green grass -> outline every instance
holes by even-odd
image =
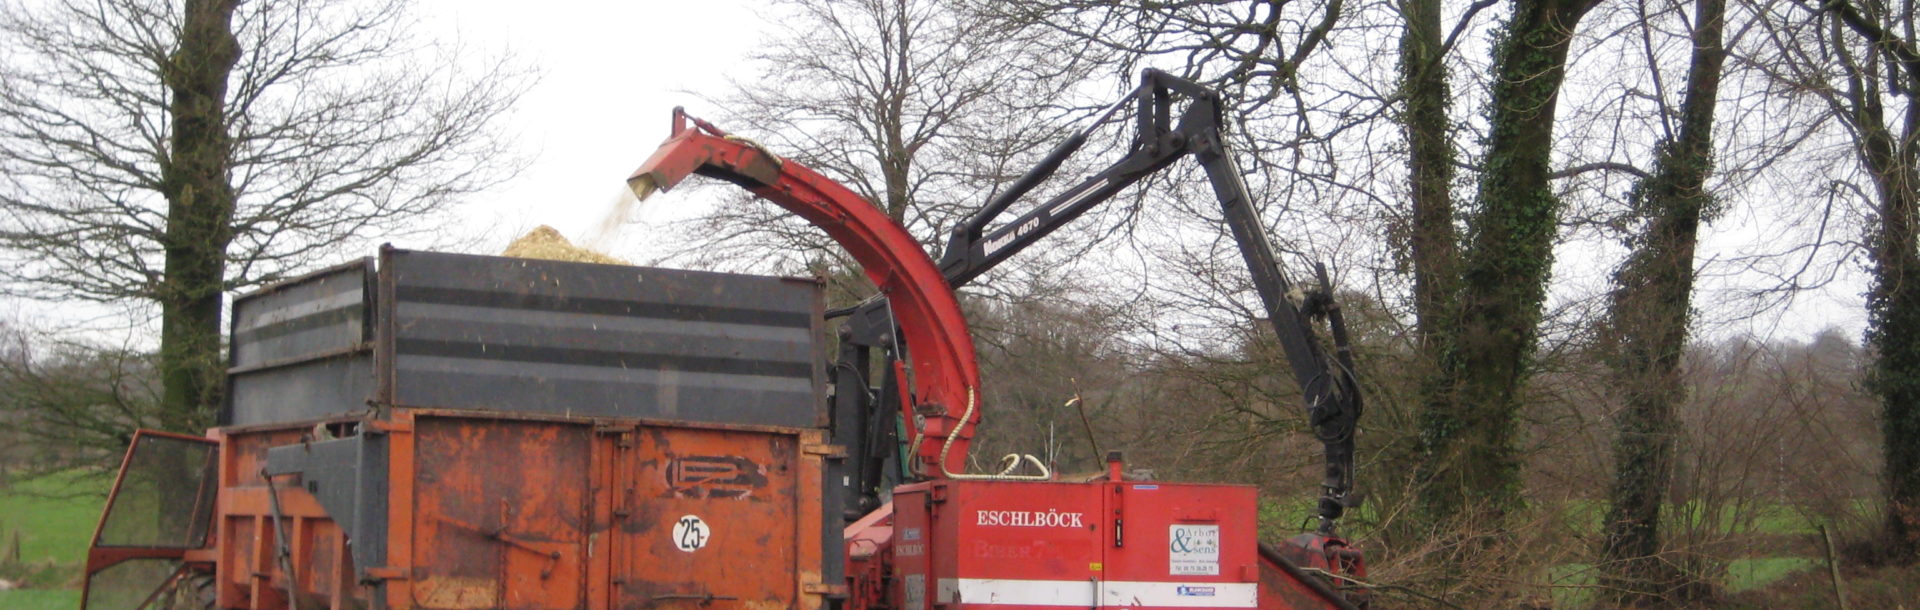
[[[19,589],[15,590],[0,591],[0,608],[6,608],[10,610],[70,610],[78,606],[80,599],[80,591],[76,589]]]
[[[1813,558],[1799,557],[1769,557],[1733,560],[1727,567],[1726,584],[1728,591],[1736,593],[1764,587],[1797,571],[1816,568],[1825,564],[1821,561]]]
[[[1817,534],[1817,525],[1806,516],[1790,506],[1779,504],[1743,507],[1730,505],[1719,507],[1717,516],[1690,505],[1669,504],[1663,509],[1664,513],[1688,525],[1699,526],[1711,525],[1721,534],[1771,534],[1784,535]],[[1562,509],[1565,520],[1578,531],[1598,535],[1605,516],[1606,503],[1598,501],[1586,500],[1569,502]],[[1855,510],[1863,515],[1872,510],[1865,502],[1856,502]]]
[[[1766,557],[1734,560],[1728,563],[1722,583],[1731,594],[1762,588],[1798,571],[1820,567],[1825,564],[1816,559],[1803,557]],[[1550,594],[1555,608],[1582,608],[1594,603],[1593,589],[1585,587],[1598,583],[1598,574],[1589,563],[1572,563],[1556,566],[1550,570],[1549,579],[1554,588]]]
[[[0,490],[0,535],[7,536],[0,545],[10,545],[12,536],[18,531],[21,539],[21,559],[26,562],[53,561],[63,563],[77,563],[83,560],[111,481],[95,474],[61,473],[16,483]]]
[[[1556,587],[1549,592],[1554,608],[1582,608],[1591,604],[1594,597],[1592,589],[1583,587],[1597,583],[1597,575],[1590,563],[1570,563],[1552,567],[1549,571],[1549,582]]]
[[[1785,504],[1723,506],[1712,512],[1695,508],[1695,504],[1669,504],[1662,511],[1680,526],[1710,526],[1721,534],[1809,535],[1818,533],[1817,525],[1804,514]],[[1279,499],[1262,497],[1259,509],[1259,518],[1266,535],[1296,532],[1304,525],[1310,529],[1315,523],[1315,498],[1299,498]],[[1578,532],[1599,535],[1607,508],[1605,502],[1594,500],[1578,500],[1562,503],[1560,516],[1569,527]],[[1378,517],[1375,503],[1367,503],[1356,509],[1350,509],[1343,523],[1351,527],[1361,527]],[[1874,509],[1865,502],[1855,502],[1854,510],[1861,515],[1869,515]],[[1551,510],[1543,506],[1535,506],[1534,510]]]
[[[32,589],[0,591],[0,608],[71,608],[77,605],[79,591],[62,588],[75,585],[104,500],[105,492],[112,482],[105,477],[74,472],[57,474],[14,483],[0,490],[0,577],[23,582]],[[17,536],[21,561],[10,561],[10,552]]]
[[[1697,505],[1669,504],[1663,512],[1679,526],[1710,528],[1717,534],[1756,535],[1763,537],[1818,535],[1817,523],[1787,504],[1724,506],[1715,511],[1700,510]],[[1733,559],[1726,562],[1724,572],[1715,580],[1726,592],[1734,594],[1762,589],[1798,572],[1811,569],[1824,569],[1824,562],[1818,558],[1797,555]],[[1568,563],[1551,567],[1546,577],[1551,588],[1548,593],[1554,608],[1588,608],[1597,600],[1593,586],[1599,582],[1599,575],[1591,563]],[[1296,498],[1283,501],[1263,497],[1259,509],[1262,536],[1271,540],[1292,535],[1302,523],[1312,524],[1313,500]],[[1599,501],[1574,501],[1559,505],[1559,516],[1568,529],[1598,536],[1605,516],[1606,503]],[[1374,507],[1370,504],[1349,513],[1348,526],[1364,526]],[[1854,510],[1862,516],[1876,510],[1866,501],[1855,502]],[[1535,506],[1535,510],[1554,510],[1549,506]]]
[[[1318,525],[1317,497],[1301,498],[1282,500],[1263,496],[1259,500],[1258,511],[1259,532],[1263,540],[1275,541],[1291,537],[1300,533],[1313,531]],[[1367,531],[1365,526],[1377,519],[1374,503],[1366,503],[1359,507],[1348,509],[1340,522],[1342,537],[1364,537]]]

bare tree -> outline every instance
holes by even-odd
[[[951,0],[787,0],[773,4],[776,36],[751,54],[757,74],[735,82],[730,93],[708,99],[722,110],[715,122],[848,185],[930,246],[989,196],[992,188],[1011,179],[1072,128],[1088,66],[1080,50],[1033,33],[992,29],[984,17]],[[824,236],[776,206],[738,195],[734,201],[691,221],[679,250],[707,264],[765,264],[769,258],[789,270],[820,261],[842,267],[852,264]]]
[[[222,392],[221,305],[226,292],[269,282],[378,233],[404,233],[457,198],[509,177],[518,165],[492,130],[529,81],[504,61],[484,65],[476,74],[461,67],[458,51],[417,42],[405,0],[56,0],[31,6],[9,5],[0,16],[7,62],[0,69],[0,201],[0,278],[9,294],[44,300],[156,304],[160,314],[160,426],[187,431],[206,424]]]
[[[21,448],[21,456],[1,456],[0,469],[33,475],[81,466],[107,467],[124,450],[135,428],[160,426],[158,375],[154,375],[154,353],[131,347],[104,347],[96,344],[61,339],[56,333],[6,327],[0,337],[0,402],[0,437]]]
[[[1920,14],[1912,3],[1793,0],[1755,5],[1767,18],[1767,34],[1772,54],[1758,59],[1782,93],[1815,100],[1846,129],[1842,137],[1860,171],[1859,182],[1836,180],[1836,186],[1869,203],[1870,211],[1865,240],[1872,276],[1867,303],[1869,324],[1866,335],[1873,358],[1868,383],[1881,402],[1886,506],[1886,542],[1890,557],[1905,562],[1920,558],[1920,280],[1920,192],[1920,106],[1911,98],[1920,88],[1920,41],[1913,33],[1920,24]]]
[[[1324,46],[1351,9],[1345,0],[1320,0],[1312,2],[1208,2],[1128,3],[1093,0],[1023,0],[1019,2],[985,3],[984,8],[1005,22],[1060,34],[1100,50],[1103,54],[1117,58],[1123,74],[1140,64],[1162,59],[1179,62],[1187,76],[1201,79],[1240,101],[1235,105],[1240,113],[1250,113],[1271,102],[1286,100],[1297,91],[1302,67]]]
[[[971,301],[967,318],[976,338],[983,377],[992,381],[984,387],[983,404],[992,406],[993,414],[981,421],[971,458],[983,469],[992,466],[993,459],[1012,452],[1041,455],[1058,471],[1071,473],[1099,471],[1106,450],[1132,449],[1124,443],[1127,427],[1113,417],[1135,402],[1137,364],[1119,335],[1127,330],[1128,320],[1108,304],[1078,304],[1068,297],[1010,302],[976,299]],[[1070,283],[1045,286],[1054,296],[1065,297],[1076,289]],[[1007,292],[1035,293],[1042,287],[1019,287]],[[1138,454],[1129,450],[1129,462],[1139,464]]]

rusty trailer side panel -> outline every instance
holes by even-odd
[[[678,600],[666,607],[692,607],[707,599],[738,599],[742,608],[783,608],[795,601],[792,582],[819,583],[821,573],[798,557],[803,523],[818,523],[818,517],[801,513],[821,509],[821,504],[794,505],[789,498],[818,498],[818,488],[802,482],[807,457],[800,450],[801,437],[723,430],[668,430],[654,428],[636,431],[617,442],[615,488],[628,497],[615,500],[630,507],[617,510],[612,540],[616,572],[628,575],[614,590],[614,607],[645,607],[650,601],[658,608],[663,600]]]
[[[221,497],[216,516],[218,605],[224,608],[326,608],[515,609],[602,608],[819,608],[840,583],[822,581],[825,539],[826,517],[820,497],[825,469],[823,433],[814,429],[445,410],[395,409],[385,418],[221,429]],[[380,444],[383,464],[363,464],[380,472],[384,493],[379,498],[337,494],[343,470],[327,470],[297,455],[318,456],[332,443],[353,440]],[[341,502],[379,503],[380,523],[355,523]],[[378,565],[358,560],[360,545],[383,549]],[[279,561],[276,526],[284,529],[292,557]],[[353,435],[342,439],[318,439],[330,430]]]
[[[419,608],[577,608],[585,602],[587,541],[597,528],[591,512],[593,439],[591,426],[561,422],[428,417],[415,419],[413,516],[411,533],[412,601]],[[395,524],[395,531],[405,534],[405,524]]]

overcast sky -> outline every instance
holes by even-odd
[[[695,92],[717,93],[725,88],[727,76],[746,77],[744,56],[761,37],[763,25],[754,8],[762,3],[714,0],[700,2],[632,1],[533,3],[503,0],[424,0],[420,5],[422,23],[479,50],[508,50],[538,70],[541,80],[524,96],[508,129],[534,159],[526,171],[512,181],[461,206],[461,230],[481,233],[476,249],[497,252],[513,237],[543,223],[578,241],[590,234],[625,188],[623,180],[668,136],[671,109],[682,105],[695,115],[710,114]],[[661,206],[687,202],[672,200],[640,209],[641,221],[674,212]],[[630,256],[640,246],[621,244],[607,249]]]

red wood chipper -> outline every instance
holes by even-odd
[[[339,608],[1097,608],[1351,608],[1365,605],[1363,557],[1334,531],[1352,496],[1353,434],[1361,403],[1342,321],[1322,267],[1313,286],[1295,284],[1281,271],[1223,138],[1220,97],[1192,82],[1149,69],[1140,86],[955,228],[939,261],[876,207],[833,180],[676,110],[672,135],[628,181],[641,198],[697,175],[731,182],[806,219],[840,243],[880,290],[861,305],[826,312],[817,280],[390,250],[234,300],[228,396],[219,427],[200,438],[144,431],[135,436],[87,560],[86,607]],[[1327,459],[1316,531],[1270,547],[1258,541],[1253,487],[1132,480],[1113,454],[1104,475],[1067,480],[1033,457],[1008,456],[994,473],[967,472],[967,448],[982,415],[980,367],[954,290],[1125,189],[1191,154],[1205,170],[1286,354]],[[1127,109],[1135,113],[1132,145],[1118,162],[1007,221],[997,220],[1085,145],[1092,131]],[[831,358],[823,329],[840,318]],[[1317,336],[1322,321],[1331,330],[1331,350]]]

